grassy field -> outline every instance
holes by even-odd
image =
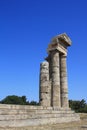
[[[87,130],[87,114],[83,113],[84,114],[79,113],[81,120],[78,122],[65,123],[52,125],[47,125],[35,127],[31,126],[33,127],[29,127],[15,128],[0,128],[0,130]]]

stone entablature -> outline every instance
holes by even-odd
[[[70,38],[66,35],[66,33],[62,34],[61,34],[57,36],[52,39],[50,44],[49,45],[47,49],[48,55],[50,51],[57,50],[61,53],[65,55],[67,55],[67,47],[70,46],[71,46],[71,42]]]

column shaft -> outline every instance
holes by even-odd
[[[49,63],[45,61],[46,62],[41,63],[40,68],[40,94],[39,92],[40,97],[39,98],[41,107],[42,106],[51,106],[51,86],[49,82]]]
[[[51,70],[52,84],[52,90],[51,95],[52,93],[52,100],[51,98],[52,102],[52,106],[56,107],[60,107],[60,103],[61,105],[60,100],[60,76],[59,63],[59,52],[57,51],[52,51],[51,54],[51,64],[50,62],[51,66]]]
[[[61,76],[60,77],[61,81],[60,79],[61,87],[61,106],[64,107],[69,107],[68,100],[68,91],[67,78],[67,69],[66,60],[66,56],[62,55],[61,54],[60,61],[60,72]]]

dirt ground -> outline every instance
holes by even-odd
[[[15,128],[17,127],[13,128],[3,128],[5,127],[1,128],[0,129],[1,130],[87,130],[87,114],[83,113],[81,113],[83,114],[79,113],[81,120],[78,122],[64,123],[52,125],[48,124],[50,125],[38,126],[34,127],[36,126],[27,127],[23,127]]]

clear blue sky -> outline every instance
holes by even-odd
[[[0,100],[7,96],[8,95],[17,95],[19,96],[26,95],[29,101],[34,100],[38,101],[39,95],[39,70],[40,62],[42,62],[47,55],[46,50],[47,47],[49,42],[50,42],[51,38],[58,34],[66,32],[68,34],[72,41],[72,45],[68,50],[67,67],[68,65],[68,77],[69,95],[69,99],[78,100],[84,99],[87,100],[87,0],[0,0]]]

